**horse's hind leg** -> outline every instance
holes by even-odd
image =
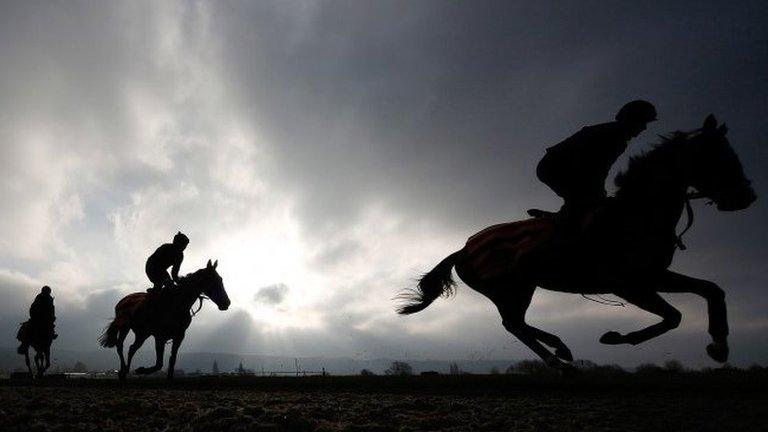
[[[119,379],[125,379],[129,371],[126,364],[123,351],[124,347],[124,342],[127,336],[131,329],[125,328],[121,328],[118,333],[116,348],[120,362],[120,368],[118,374]]]
[[[550,367],[562,368],[567,365],[560,360],[572,361],[572,354],[559,337],[529,325],[525,321],[525,314],[530,304],[535,287],[531,285],[510,287],[501,297],[492,298],[502,317],[502,323],[505,328],[533,351]],[[541,342],[555,349],[555,354],[553,354],[543,346]]]
[[[658,323],[636,331],[623,335],[614,331],[610,331],[606,333],[600,338],[600,342],[606,344],[630,344],[635,345],[641,343],[665,333],[679,326],[682,317],[680,312],[666,301],[657,293],[653,291],[639,291],[616,292],[614,293],[642,309],[662,317],[662,321]]]
[[[50,346],[49,346],[45,348],[44,353],[45,365],[43,371],[43,372],[47,371],[48,368],[50,368]]]
[[[554,349],[555,349],[555,355],[559,358],[568,361],[573,361],[573,356],[570,350],[562,341],[558,336],[529,325],[528,327],[533,333],[537,340]]]
[[[729,356],[727,338],[729,332],[725,299],[725,294],[719,286],[712,282],[679,274],[668,270],[664,275],[659,292],[692,293],[702,297],[707,301],[709,322],[708,331],[714,341],[706,347],[707,352],[712,359],[723,364]]]
[[[31,364],[29,354],[29,349],[28,346],[24,352],[25,358],[25,363],[28,369],[31,378],[33,375],[33,371],[31,367]]]
[[[126,364],[126,374],[130,369],[131,362],[135,354],[138,350],[143,344],[149,336],[148,334],[138,333],[134,332],[135,334],[135,339],[129,348],[128,352],[128,356]]]

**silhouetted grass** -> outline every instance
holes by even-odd
[[[44,380],[28,383],[0,380],[0,431],[22,430],[189,431],[397,431],[446,430],[450,431],[549,430],[583,431],[762,430],[768,422],[767,399],[764,389],[768,381],[765,369],[690,372],[658,368],[651,371],[605,374],[590,370],[578,375],[528,375],[336,376],[293,377],[216,376],[178,379],[170,384],[158,376],[121,382],[113,379]]]

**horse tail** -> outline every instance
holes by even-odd
[[[444,259],[434,268],[419,279],[416,288],[405,290],[395,298],[406,301],[406,303],[397,309],[398,313],[404,315],[416,313],[426,308],[435,300],[441,296],[448,297],[455,293],[456,283],[452,277],[452,270],[457,260],[463,253],[463,249],[450,255]]]
[[[101,346],[107,348],[111,348],[116,346],[118,341],[118,334],[120,330],[120,327],[117,323],[117,319],[114,319],[104,330],[99,338],[99,342]]]
[[[24,322],[20,323],[17,333],[16,337],[20,344],[17,349],[17,353],[22,355],[26,353],[28,349],[29,345],[29,321]]]

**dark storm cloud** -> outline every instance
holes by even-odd
[[[454,3],[414,2],[326,2],[275,19],[275,5],[220,10],[215,21],[226,38],[225,56],[233,85],[242,89],[243,103],[275,141],[290,182],[304,194],[304,209],[313,229],[325,233],[355,216],[366,200],[391,199],[404,211],[472,229],[490,221],[514,218],[529,204],[555,205],[553,198],[534,179],[533,166],[545,147],[555,143],[586,123],[610,120],[620,105],[631,98],[644,97],[657,102],[662,119],[651,132],[698,127],[705,114],[712,111],[739,127],[732,128],[735,143],[755,174],[765,163],[754,142],[745,141],[765,105],[766,88],[759,72],[767,63],[762,47],[767,35],[758,18],[766,13],[757,3],[728,9],[717,4],[624,4],[578,3],[523,6],[509,2]],[[654,138],[646,133],[638,147]]]
[[[258,303],[263,303],[269,305],[276,305],[281,303],[285,298],[288,293],[289,289],[287,285],[280,283],[259,288],[253,299]]]

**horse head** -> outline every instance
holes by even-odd
[[[727,128],[724,123],[719,126],[714,116],[710,114],[705,120],[703,126],[698,133],[689,140],[689,147],[692,163],[688,166],[689,182],[701,195],[710,199],[716,204],[719,210],[728,211],[742,210],[750,206],[757,198],[749,180],[745,176],[741,162],[726,137]]]
[[[202,284],[203,288],[202,293],[213,301],[218,306],[219,310],[227,310],[231,303],[223,284],[223,280],[217,272],[218,261],[216,261],[213,264],[209,258],[204,273],[205,278]]]

